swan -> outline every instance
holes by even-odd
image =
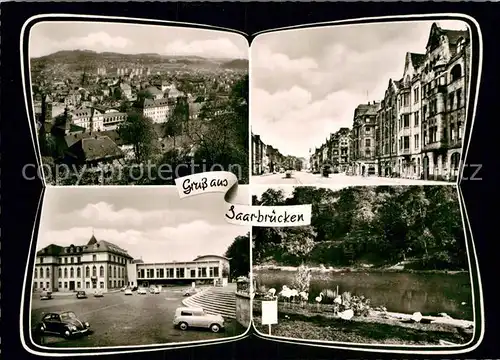
[[[352,309],[348,309],[344,311],[339,313],[339,317],[344,320],[350,320],[354,315],[354,311]]]

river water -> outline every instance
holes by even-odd
[[[463,272],[450,274],[425,272],[416,273],[396,272],[344,272],[313,273],[311,280],[309,292],[309,301],[313,303],[315,298],[322,291],[326,289],[334,291],[338,288],[340,293],[348,291],[353,295],[364,296],[370,299],[372,307],[385,306],[388,311],[406,313],[420,312],[424,315],[430,315],[443,312],[457,319],[473,320],[473,311],[470,278],[469,273]],[[292,288],[295,275],[295,271],[265,270],[259,270],[254,273],[256,281],[256,290],[263,287],[267,289],[272,288],[280,290],[284,284]]]

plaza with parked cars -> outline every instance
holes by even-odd
[[[185,305],[187,286],[179,286],[159,287],[153,286],[149,288],[125,289],[121,291],[105,293],[96,297],[91,291],[84,297],[73,294],[53,294],[52,299],[42,300],[40,294],[34,294],[32,299],[31,326],[34,334],[33,341],[39,341],[43,346],[58,347],[90,347],[144,345],[209,340],[240,335],[247,331],[236,320],[204,312],[202,308]],[[185,320],[188,312],[197,319]],[[84,323],[85,331],[77,327]],[[74,337],[66,330],[75,331]],[[71,319],[63,322],[61,316]],[[40,337],[40,327],[44,330]],[[47,327],[53,329],[46,332]]]

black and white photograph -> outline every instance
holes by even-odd
[[[254,205],[287,205],[312,204],[312,217],[310,226],[294,227],[254,227],[252,231],[253,247],[252,258],[254,289],[253,316],[255,328],[262,334],[290,339],[337,343],[443,347],[469,344],[472,340],[479,320],[474,315],[475,307],[472,286],[468,252],[457,187],[450,185],[350,186],[309,187],[284,185],[280,187],[253,186],[252,193]],[[268,303],[274,305],[274,318],[267,307]]]
[[[251,90],[252,94],[251,127],[252,184],[329,185],[339,184],[356,185],[414,185],[456,182],[460,172],[468,102],[471,48],[470,30],[466,22],[458,20],[410,21],[329,26],[279,31],[258,35],[251,45]]]
[[[224,202],[219,193],[180,199],[176,187],[167,187],[60,187],[47,189],[36,247],[36,261],[25,291],[31,296],[31,309],[25,309],[30,319],[32,342],[39,346],[73,348],[89,347],[134,346],[215,341],[244,334],[250,326],[250,296],[249,292],[250,248],[249,227],[228,224],[222,215]],[[248,189],[240,187],[236,200],[242,204],[249,204]]]
[[[25,177],[43,177],[47,185],[173,185],[175,178],[208,171],[232,171],[242,184],[247,184],[249,175],[248,72],[248,43],[244,36],[234,32],[190,27],[88,21],[76,22],[46,21],[34,25],[29,34],[29,62],[33,108],[38,134],[38,146],[42,160],[41,170],[32,165],[23,169]]]

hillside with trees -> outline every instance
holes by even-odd
[[[290,197],[286,197],[282,191],[270,188],[259,197],[253,196],[253,205],[289,205],[312,204],[312,216],[311,225],[302,227],[274,228],[255,227],[253,230],[254,246],[253,254],[254,264],[263,264],[298,265],[302,263],[329,266],[354,266],[364,264],[383,267],[405,262],[407,268],[437,270],[459,270],[467,268],[467,253],[457,190],[450,186],[379,186],[375,187],[350,187],[335,191],[323,188],[305,187],[296,187]]]

